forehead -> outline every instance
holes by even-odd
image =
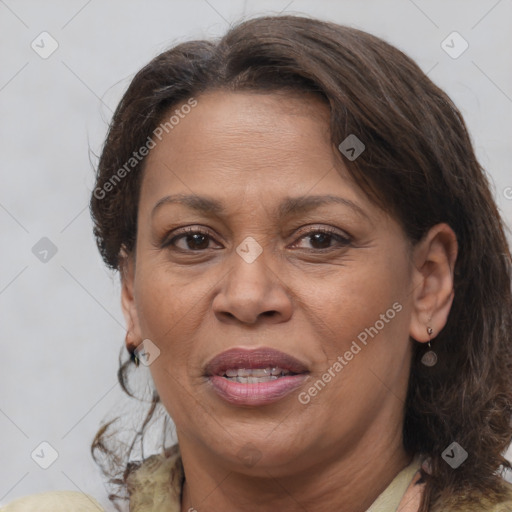
[[[274,194],[303,195],[313,190],[317,193],[329,193],[341,185],[350,196],[362,198],[362,192],[352,183],[339,155],[336,154],[330,139],[329,120],[329,107],[312,94],[232,92],[217,91],[198,96],[196,107],[180,110],[180,105],[173,107],[164,120],[174,114],[174,123],[156,144],[146,159],[140,203],[147,199],[154,202],[167,193],[206,194],[219,193],[239,200],[242,194],[263,194],[268,198]]]
[[[249,155],[262,149],[273,152],[273,158],[291,154],[297,150],[297,143],[308,146],[317,146],[319,142],[329,146],[329,108],[311,94],[268,93],[230,92],[218,91],[202,95],[194,99],[197,103],[195,107],[181,111],[184,104],[172,108],[164,118],[161,127],[172,115],[174,124],[165,129],[161,140],[149,155],[149,161],[162,157],[171,157],[180,161],[186,159],[191,154],[199,156],[204,154],[236,157],[238,152]]]

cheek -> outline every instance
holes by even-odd
[[[406,258],[384,259],[375,259],[368,265],[355,265],[349,270],[340,272],[327,281],[330,285],[316,290],[310,303],[314,305],[319,318],[318,327],[323,328],[321,340],[326,358],[316,369],[320,377],[330,370],[335,376],[320,400],[339,404],[337,410],[343,416],[371,415],[371,411],[379,407],[391,390],[398,397],[406,387],[411,347],[408,340],[409,316],[408,291],[408,267]]]
[[[135,284],[135,290],[138,313],[142,331],[148,336],[153,335],[155,339],[166,340],[186,327],[188,323],[196,317],[202,305],[201,298],[205,297],[211,284],[207,274],[193,275],[185,269],[171,269],[169,262],[153,261],[148,257],[137,269]]]
[[[159,357],[150,368],[155,378],[158,373],[160,379],[169,380],[168,385],[173,388],[178,384],[173,382],[170,374],[177,376],[186,371],[187,365],[190,358],[191,343],[185,343],[181,341],[190,339],[197,324],[195,320],[199,306],[193,286],[184,287],[178,285],[171,274],[158,266],[150,267],[140,266],[136,279],[135,296],[140,327],[142,336],[151,340],[157,346],[160,351]]]
[[[141,264],[136,290],[137,307],[142,335],[155,343],[160,351],[159,356],[149,367],[156,389],[165,408],[175,423],[179,425],[193,423],[193,412],[196,399],[187,382],[187,376],[190,370],[189,366],[193,360],[194,336],[197,336],[198,318],[203,317],[200,313],[201,303],[199,298],[203,292],[196,284],[202,280],[194,280],[195,285],[180,284],[180,280],[159,265],[143,268]]]
[[[408,265],[405,255],[395,253],[394,257],[377,256],[369,252],[321,277],[312,274],[295,276],[292,288],[297,294],[304,310],[308,313],[308,321],[313,323],[323,345],[331,358],[343,353],[359,335],[364,339],[365,330],[376,326],[379,333],[379,338],[389,338],[389,344],[399,340],[400,336],[395,336],[399,332],[406,332],[407,322],[404,322],[408,285]]]

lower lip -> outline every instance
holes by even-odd
[[[280,400],[300,387],[307,377],[307,374],[298,374],[277,378],[279,379],[260,383],[249,383],[245,384],[231,381],[221,376],[210,376],[209,379],[215,392],[226,401],[232,404],[255,406],[270,404]]]

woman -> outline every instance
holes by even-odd
[[[297,510],[363,512],[512,511],[512,488],[499,473],[511,465],[502,457],[512,437],[511,258],[498,211],[458,110],[409,58],[383,41],[358,30],[306,18],[285,16],[254,19],[234,27],[218,42],[196,41],[182,44],[158,56],[136,75],[115,113],[100,160],[91,208],[99,250],[107,265],[121,274],[123,311],[127,322],[126,346],[131,356],[118,373],[124,389],[130,393],[126,377],[141,363],[148,366],[157,391],[138,437],[161,403],[176,426],[178,442],[139,463],[127,462],[134,443],[123,456],[109,445],[114,422],[101,427],[92,450],[113,473],[111,482],[120,486],[117,498],[128,497],[131,511]],[[73,496],[84,501],[77,510],[99,509],[88,497]],[[61,503],[54,493],[39,498],[38,511],[46,499]],[[5,511],[23,510],[14,503]]]

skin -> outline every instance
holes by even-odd
[[[163,404],[175,422],[186,476],[181,511],[268,511],[270,507],[293,512],[306,510],[364,512],[411,459],[402,447],[402,427],[412,343],[428,341],[427,324],[433,328],[433,339],[445,324],[453,299],[453,269],[457,251],[455,234],[445,223],[434,226],[414,248],[397,222],[372,203],[350,179],[341,156],[329,139],[329,108],[314,97],[284,93],[237,93],[217,91],[199,96],[197,105],[151,152],[146,161],[138,212],[138,230],[135,254],[122,254],[122,305],[127,323],[126,345],[130,348],[149,338],[160,350],[160,355],[149,367]],[[255,407],[231,405],[217,396],[203,375],[203,366],[213,357],[231,347],[272,347],[293,355],[311,371],[302,388],[273,404]],[[307,405],[298,401],[298,393],[309,389],[351,346],[352,341],[398,301],[402,308]],[[332,203],[280,216],[277,209],[286,197],[335,195],[357,206]],[[173,194],[195,195],[218,200],[225,210],[217,213],[200,212],[178,203],[161,205],[152,216],[152,210],[162,197]],[[245,262],[235,250],[248,235],[257,240],[264,252],[252,263]],[[184,225],[207,231],[207,238],[181,238],[162,248]],[[249,468],[240,456],[249,445],[260,458]],[[319,228],[329,228],[349,241],[345,244],[333,236],[315,237]]]

